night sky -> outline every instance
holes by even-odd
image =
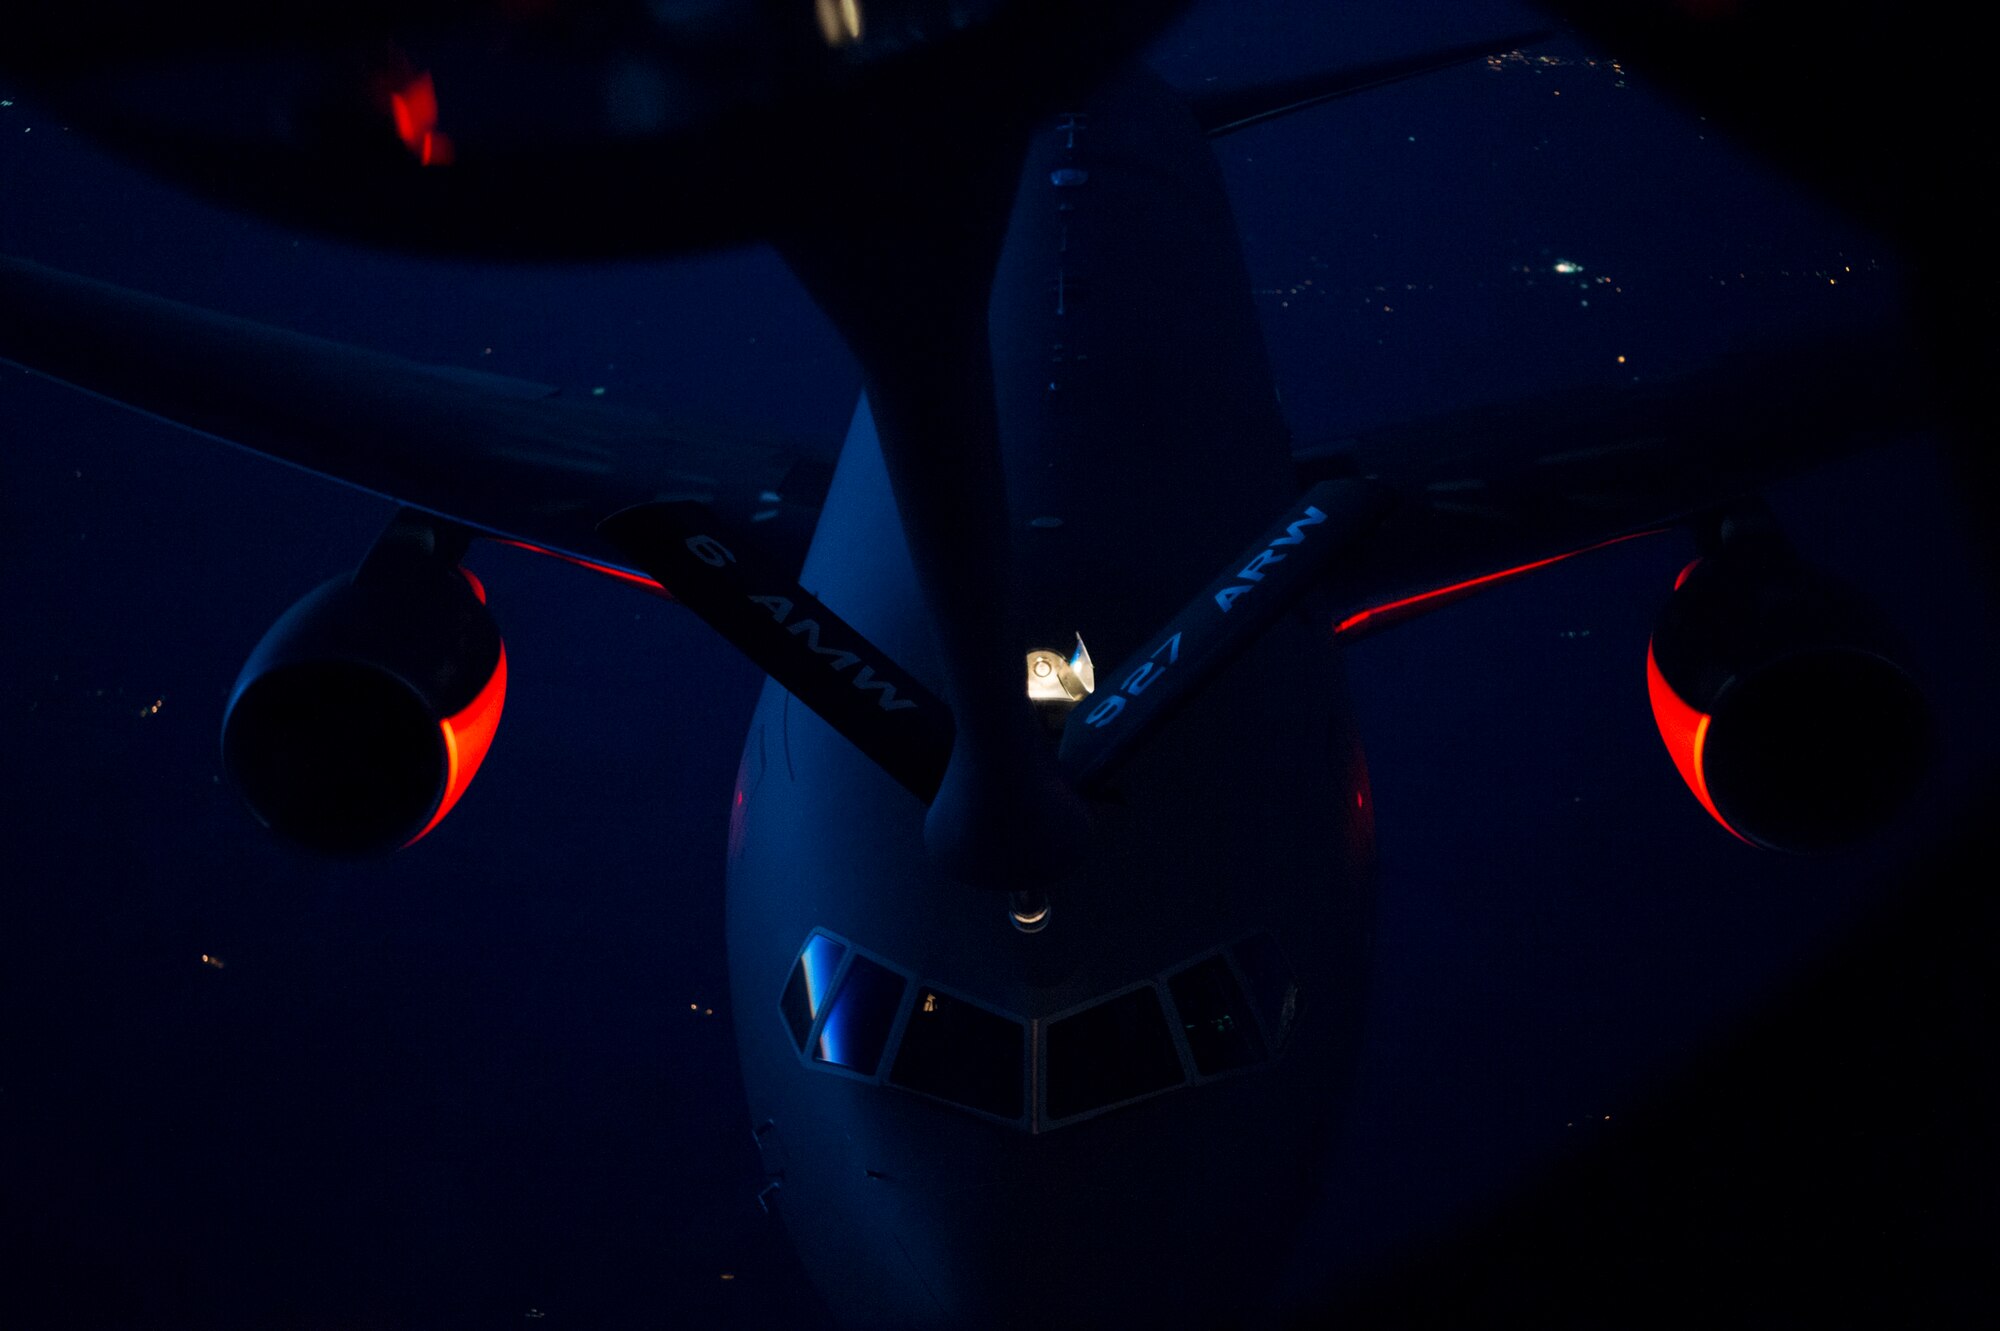
[[[0,1036],[0,1239],[16,1258],[0,1297],[9,1325],[193,1327],[767,1326],[817,1309],[778,1224],[764,1216],[729,1021],[724,975],[722,877],[727,799],[758,676],[697,621],[630,589],[509,548],[472,554],[508,643],[510,696],[495,749],[459,809],[422,844],[384,863],[326,864],[263,834],[221,782],[216,741],[224,696],[248,650],[293,599],[359,559],[391,513],[385,502],[0,370],[0,741],[7,755]],[[1349,658],[1375,793],[1382,874],[1363,1063],[1322,1203],[1296,1244],[1294,1288],[1369,1325],[1530,1317],[1546,1325],[1629,1325],[1674,1311],[1730,1323],[1826,1309],[1950,1322],[1993,1300],[1974,1260],[1994,1251],[1992,1027],[1979,1016],[1989,939],[1912,878],[1973,792],[1995,738],[1990,611],[1967,577],[1967,523],[1926,434],[1771,492],[1798,546],[1885,605],[1940,716],[1941,760],[1920,812],[1862,851],[1816,861],[1747,850],[1690,799],[1654,733],[1643,678],[1649,624],[1692,544],[1681,534],[1616,546],[1364,643]],[[1894,251],[1775,178],[1615,53],[1563,39],[1305,113],[1219,143],[1287,418],[1300,445],[1486,402],[1650,379],[1812,333],[1898,323],[1903,281]],[[856,367],[774,258],[756,250],[661,262],[507,269],[369,253],[211,208],[99,153],[22,92],[0,84],[0,251],[220,310],[400,354],[557,384],[832,454],[860,386]],[[1159,41],[1152,62],[1181,86],[1242,83],[1536,26],[1525,7],[1215,1]]]

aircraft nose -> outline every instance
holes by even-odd
[[[1115,1331],[1119,1328],[1199,1327],[1236,1324],[1273,1286],[1285,1249],[1282,1207],[1248,1208],[1235,1198],[1195,1198],[1164,1168],[1158,1190],[1041,1185],[1020,1181],[967,1190],[905,1215],[895,1235],[916,1276],[944,1314],[941,1324],[961,1328]]]

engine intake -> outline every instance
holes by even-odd
[[[1712,816],[1741,839],[1768,848],[1808,853],[1858,840],[1892,820],[1930,765],[1930,717],[1925,697],[1896,657],[1891,633],[1879,613],[1846,583],[1797,559],[1770,531],[1726,531],[1721,548],[1684,569],[1656,624],[1648,655],[1649,692],[1658,729],[1685,782]]]
[[[353,856],[387,852],[414,843],[439,823],[470,784],[498,726],[506,688],[506,652],[479,585],[469,573],[436,559],[382,557],[380,550],[356,572],[328,581],[295,604],[259,642],[233,686],[221,736],[223,765],[256,818],[279,834],[325,854]]]

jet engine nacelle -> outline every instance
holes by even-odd
[[[435,559],[380,558],[380,550],[356,572],[333,579],[305,596],[274,624],[252,653],[232,689],[222,729],[223,766],[257,818],[275,831],[314,850],[337,855],[367,855],[406,847],[437,825],[470,783],[499,723],[507,681],[504,646],[477,579],[453,563]]]
[[[1687,784],[1711,815],[1746,842],[1774,849],[1811,852],[1858,839],[1887,823],[1908,798],[1929,764],[1929,708],[1913,680],[1894,658],[1891,635],[1878,612],[1842,580],[1802,562],[1770,530],[1733,531],[1726,525],[1718,548],[1684,569],[1657,621],[1648,654],[1649,693],[1660,734]]]

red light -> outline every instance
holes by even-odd
[[[1348,632],[1376,618],[1402,617],[1397,612],[1410,611],[1421,613],[1422,609],[1446,601],[1484,586],[1509,579],[1588,553],[1630,540],[1660,534],[1661,529],[1652,529],[1617,537],[1512,568],[1485,575],[1359,611],[1336,623],[1333,630],[1336,634]]]
[[[498,539],[496,543],[563,560],[578,567],[643,588],[671,600],[671,594],[656,580],[638,573],[512,539]]]
[[[1682,569],[1675,579],[1673,586],[1675,591],[1680,590],[1694,570],[1702,562],[1701,558],[1697,557]]]
[[[482,582],[469,570],[461,567],[457,570],[469,584],[480,604],[485,605],[487,601],[487,595]]]
[[[1648,692],[1658,731],[1684,781],[1707,812],[1723,827],[1746,844],[1755,844],[1730,825],[1715,806],[1706,784],[1703,753],[1713,716],[1699,711],[1682,699],[1665,679],[1657,664],[1650,640],[1647,656]]]
[[[390,105],[398,136],[424,166],[441,165],[452,161],[452,144],[449,137],[437,131],[438,103],[433,82],[429,72],[415,77],[399,91],[390,94]]]
[[[447,777],[443,796],[432,818],[405,846],[422,839],[442,821],[468,787],[489,749],[502,714],[507,680],[507,661],[503,642],[493,673],[476,697],[459,712],[439,722],[447,757]]]

